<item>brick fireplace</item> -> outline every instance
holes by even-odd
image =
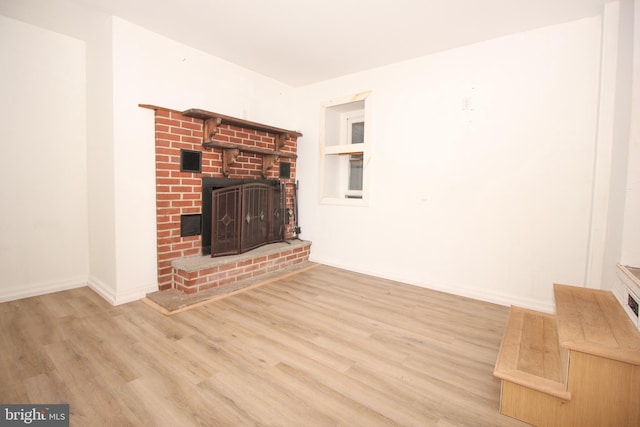
[[[176,289],[188,294],[253,278],[309,261],[310,243],[297,240],[297,211],[295,203],[297,140],[301,133],[197,109],[180,111],[149,105],[139,106],[155,110],[156,200],[157,246],[158,252],[157,268],[159,290]],[[214,258],[210,256],[211,240],[217,234],[212,231],[209,189],[205,182],[227,182],[231,185],[261,183],[278,191],[277,196],[271,196],[270,211],[279,222],[270,226],[266,246],[237,256],[223,256]],[[263,212],[251,214],[257,221],[264,218]],[[252,221],[247,212],[246,223]],[[278,240],[285,243],[267,244]]]

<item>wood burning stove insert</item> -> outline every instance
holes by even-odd
[[[216,178],[202,177],[202,255],[220,256],[241,253],[266,244],[284,240],[285,217],[285,193],[279,180],[264,180]]]

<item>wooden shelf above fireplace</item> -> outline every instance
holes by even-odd
[[[204,129],[203,147],[207,148],[238,149],[242,151],[261,154],[277,155],[283,157],[296,157],[291,153],[280,152],[280,149],[289,137],[299,137],[303,135],[300,132],[284,129],[246,120],[224,115],[199,109],[191,109],[181,112],[184,116],[203,119]],[[264,132],[274,134],[276,146],[274,150],[262,149],[255,147],[249,147],[239,144],[222,143],[214,141],[213,139],[218,130],[218,125],[225,124]]]
[[[286,134],[290,136],[300,137],[302,134],[296,131],[279,128],[229,116],[224,115],[199,109],[190,109],[182,112],[184,116],[202,119],[202,120],[217,119],[218,124],[226,124],[275,134]]]
[[[289,137],[301,137],[303,135],[299,132],[275,127],[199,109],[190,109],[182,112],[182,115],[203,120],[203,139],[202,146],[206,149],[218,148],[223,150],[223,175],[228,176],[230,169],[230,165],[234,163],[239,153],[244,152],[262,155],[263,161],[262,174],[266,177],[267,170],[274,164],[278,157],[289,158],[298,158],[295,153],[287,152],[281,150]],[[234,143],[215,141],[214,138],[218,131],[218,127],[223,124],[274,134],[274,149],[271,149]]]
[[[208,141],[210,142],[203,142],[203,146],[206,148],[219,148],[224,150],[229,149],[236,149],[245,152],[264,155],[275,155],[279,157],[292,158],[297,158],[296,154],[288,152],[277,151],[265,148],[256,147],[248,146],[241,144],[228,143],[226,142]]]

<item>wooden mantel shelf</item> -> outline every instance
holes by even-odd
[[[274,165],[278,157],[293,158],[297,158],[296,153],[285,152],[281,150],[284,146],[288,138],[303,136],[299,132],[284,129],[220,114],[198,109],[190,109],[182,112],[182,115],[203,120],[203,139],[202,146],[206,149],[218,148],[223,150],[223,175],[228,176],[230,169],[230,165],[234,163],[240,151],[262,155],[263,160],[262,171],[263,177],[266,177],[268,169]],[[240,144],[220,142],[213,140],[218,131],[218,127],[222,124],[237,126],[243,128],[274,134],[274,149],[270,149]]]
[[[288,138],[303,136],[300,132],[280,128],[199,109],[189,109],[182,112],[146,104],[139,104],[140,107],[156,110],[160,109],[177,112],[184,116],[203,120],[203,139],[202,146],[206,149],[218,148],[223,150],[223,175],[228,176],[230,172],[230,167],[236,160],[241,151],[261,155],[263,160],[262,169],[263,178],[267,176],[267,172],[277,161],[278,157],[289,158],[297,158],[296,153],[281,151]],[[265,148],[234,143],[215,141],[214,138],[221,124],[234,126],[274,134],[274,149]]]
[[[288,152],[276,151],[269,149],[265,148],[248,146],[240,144],[231,143],[214,141],[208,142],[203,142],[203,146],[208,149],[211,148],[219,148],[224,150],[229,149],[236,149],[245,152],[264,155],[275,155],[279,157],[292,158],[297,158],[296,154]]]
[[[303,135],[300,132],[284,129],[246,120],[224,115],[199,109],[189,109],[181,113],[185,116],[196,118],[206,121],[213,119],[213,122],[217,122],[217,125],[225,124],[271,133],[278,135],[280,134],[295,137],[299,137]]]

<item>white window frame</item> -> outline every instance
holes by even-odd
[[[370,202],[371,117],[371,92],[364,92],[358,94],[326,102],[321,108],[320,147],[320,203],[356,206],[367,206]],[[352,154],[363,154],[362,190],[349,190],[349,160]],[[364,121],[364,142],[351,144],[351,122]]]
[[[364,142],[360,143],[354,143],[352,132],[353,128],[352,125],[359,122],[366,123],[364,115],[364,110],[357,110],[343,113],[340,122],[341,128],[341,133],[344,134],[346,145],[356,144],[355,147],[361,146]],[[344,190],[345,198],[362,199],[363,195],[362,189],[356,190],[350,188],[351,178],[351,164],[352,156],[363,154],[359,152],[347,155],[346,166],[342,168],[340,172],[344,175],[346,172],[346,177],[341,177],[340,180],[346,187]]]

